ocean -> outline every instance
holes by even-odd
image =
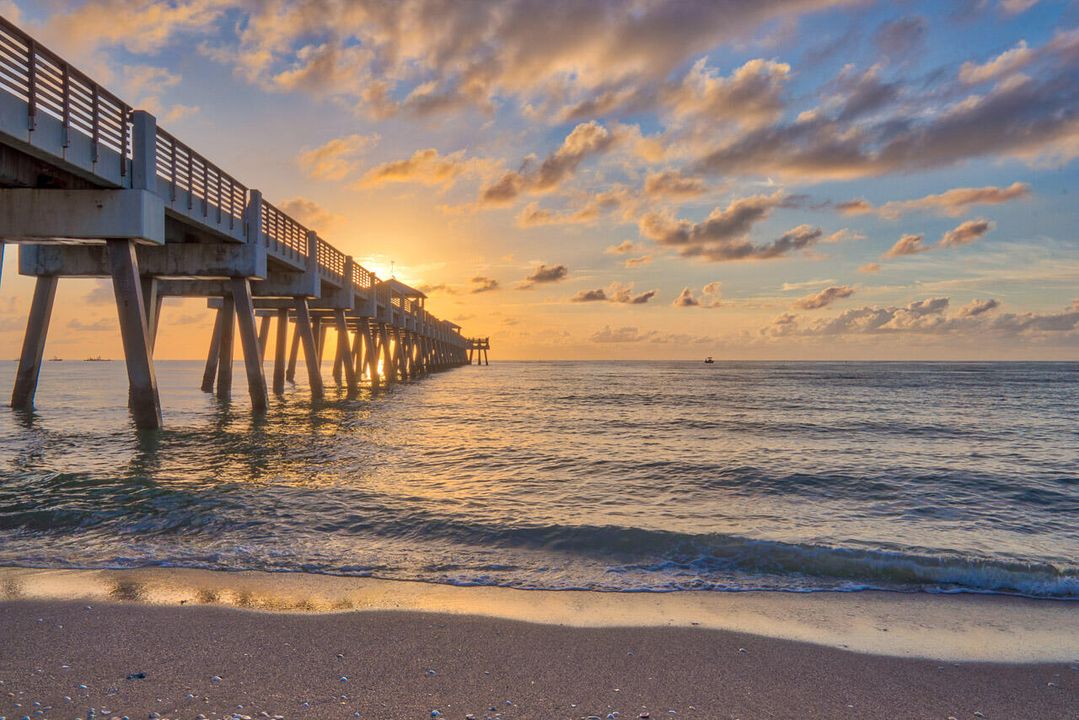
[[[70,361],[45,363],[35,413],[0,411],[0,565],[60,568],[178,567],[334,574],[469,585],[629,592],[698,590],[978,592],[1079,599],[1079,363],[496,362],[488,367],[464,367],[351,399],[331,388],[327,400],[312,407],[303,384],[274,399],[265,418],[250,415],[242,364],[235,367],[234,402],[224,404],[199,391],[202,363],[161,361],[156,365],[167,429],[155,433],[134,430],[126,408],[126,377],[122,363]],[[11,388],[16,364],[0,362],[0,388]]]

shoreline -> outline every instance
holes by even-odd
[[[872,655],[956,662],[1033,663],[1079,663],[1079,606],[1074,601],[997,595],[905,593],[878,591],[797,593],[758,591],[733,592],[685,591],[666,593],[623,593],[568,590],[525,590],[486,586],[460,586],[410,581],[297,573],[156,568],[114,570],[37,569],[0,567],[0,602],[68,603],[75,602],[175,608],[222,607],[260,614],[311,615],[387,612],[436,614],[585,629],[680,628],[733,632]]]

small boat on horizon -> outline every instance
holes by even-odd
[[[712,356],[707,356],[704,361],[705,364],[714,364],[714,361]]]
[[[84,359],[85,362],[105,362],[110,360],[99,356],[93,356]]]
[[[63,358],[56,356],[53,357],[48,360],[51,362],[59,362],[63,361]]]

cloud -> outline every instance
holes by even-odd
[[[590,224],[599,220],[606,214],[625,206],[630,201],[623,187],[617,187],[591,195],[585,203],[576,209],[560,212],[541,207],[537,202],[532,202],[525,206],[515,219],[519,227],[533,227],[549,225]]]
[[[939,243],[939,247],[946,248],[962,246],[975,242],[995,227],[995,223],[982,219],[966,220],[955,228],[944,233]]]
[[[602,329],[594,333],[590,338],[591,342],[598,343],[626,343],[643,342],[654,336],[656,332],[652,331],[642,333],[636,326],[629,326],[612,329],[609,325],[605,325]]]
[[[672,306],[686,308],[690,307],[713,308],[717,308],[721,306],[721,283],[717,281],[706,284],[702,289],[700,298],[695,297],[692,289],[688,287],[683,288],[672,304]]]
[[[905,306],[867,306],[845,311],[834,317],[808,322],[795,315],[788,313],[779,316],[759,332],[765,337],[810,336],[823,336],[908,333],[927,334],[965,334],[976,337],[983,337],[990,334],[1000,336],[1074,334],[1079,330],[1079,309],[1072,308],[1056,313],[992,313],[1000,304],[995,300],[973,300],[951,316],[947,312],[951,302],[948,297],[937,297],[913,302]]]
[[[845,214],[859,214],[869,212],[876,212],[881,216],[888,219],[895,219],[908,212],[926,211],[938,213],[949,216],[958,216],[974,205],[996,205],[1029,198],[1031,194],[1030,185],[1020,182],[1015,182],[1005,187],[991,186],[954,188],[938,194],[931,194],[915,199],[900,201],[890,201],[877,208],[862,199],[839,204],[835,207]]]
[[[920,16],[907,16],[883,23],[874,34],[874,42],[879,52],[884,56],[893,61],[902,61],[906,59],[923,46],[928,30],[928,22]]]
[[[1000,303],[995,299],[979,300],[981,299],[975,299],[961,308],[959,312],[962,317],[975,317],[991,311],[999,307]]]
[[[317,180],[338,181],[355,172],[359,166],[359,157],[378,143],[380,136],[376,133],[369,135],[353,134],[331,140],[320,146],[302,151],[298,157],[298,162],[303,172],[309,177]]]
[[[118,325],[115,319],[107,318],[101,318],[89,323],[83,321],[78,318],[74,318],[68,322],[67,327],[72,330],[80,332],[98,332],[109,331],[117,329]]]
[[[632,252],[637,249],[637,245],[633,242],[629,240],[625,240],[617,245],[612,245],[607,247],[604,252],[607,254],[624,254]]]
[[[1040,0],[1000,0],[999,4],[1001,9],[1007,14],[1012,15],[1023,13],[1037,4]]]
[[[317,231],[326,232],[328,228],[342,219],[340,215],[330,212],[314,201],[303,197],[296,197],[285,200],[278,205],[279,209],[307,227]]]
[[[925,252],[932,249],[924,244],[924,235],[920,234],[904,234],[883,256],[887,258],[893,258],[913,255]]]
[[[558,4],[556,10],[538,0],[511,0],[499,3],[448,3],[437,0],[410,0],[393,3],[298,0],[289,3],[228,0],[176,0],[177,7],[204,9],[203,15],[228,13],[228,20],[200,46],[201,52],[232,69],[241,78],[271,91],[299,90],[332,99],[370,117],[385,118],[400,114],[427,117],[475,111],[489,115],[509,101],[550,122],[594,118],[655,105],[677,70],[719,45],[751,36],[762,24],[847,4],[851,0],[762,0],[752,3],[691,0],[675,3],[643,3],[629,11],[621,0]],[[87,29],[70,22],[62,29],[94,42],[93,33],[106,31],[109,18],[137,14],[118,0],[90,0],[76,13]],[[203,22],[141,0],[148,8],[163,16],[154,28],[161,42]],[[111,34],[106,42],[136,42],[151,23],[145,21]],[[748,104],[753,95],[732,95]],[[705,84],[705,102],[715,91]],[[723,81],[736,83],[738,71]]]
[[[842,286],[830,286],[816,293],[808,295],[797,300],[794,304],[795,307],[805,310],[810,310],[823,308],[828,306],[837,300],[847,298],[853,295],[855,291],[852,287],[844,285]]]
[[[472,294],[478,294],[497,290],[501,287],[497,280],[484,276],[475,276],[469,280],[472,286],[469,292]]]
[[[653,255],[645,255],[640,257],[628,258],[624,261],[624,267],[629,268],[634,268],[643,266],[651,263],[653,259]]]
[[[98,305],[111,304],[115,302],[115,293],[111,280],[96,280],[94,286],[82,299],[83,303],[90,305]]]
[[[658,290],[651,290],[640,293],[633,292],[633,283],[625,284],[613,282],[606,288],[582,290],[570,298],[570,302],[594,302],[603,301],[615,303],[638,305],[646,304],[658,294]]]
[[[959,71],[959,80],[966,84],[976,84],[990,81],[1006,75],[1010,75],[1025,67],[1035,59],[1035,53],[1029,49],[1026,42],[1021,40],[1015,47],[980,65],[969,61],[962,64]]]
[[[457,295],[457,290],[443,282],[438,284],[420,284],[417,289],[427,295],[430,295],[438,293],[453,295]]]
[[[697,307],[701,303],[694,297],[691,288],[685,287],[672,303],[673,306],[678,307]]]
[[[649,174],[646,178],[644,188],[646,194],[653,197],[687,198],[702,194],[708,189],[701,178],[683,175],[675,170]]]
[[[747,236],[754,225],[770,216],[774,208],[792,206],[792,201],[780,192],[770,195],[756,195],[731,201],[726,208],[715,208],[704,221],[697,223],[676,219],[669,214],[654,212],[647,213],[639,220],[639,230],[642,235],[664,246],[675,248],[683,257],[697,257],[716,262],[742,260],[779,258],[793,251],[806,248],[816,243],[823,235],[821,229],[801,224],[770,243],[758,244],[751,243]]]
[[[568,268],[564,265],[548,265],[540,263],[518,286],[518,289],[530,289],[537,284],[548,284],[558,282],[565,279],[568,274]]]
[[[703,119],[712,124],[729,121],[746,126],[756,126],[776,120],[784,109],[783,96],[791,69],[790,65],[772,60],[752,59],[733,71],[730,76],[723,76],[707,66],[707,58],[702,58],[691,67],[680,83],[668,85],[660,93],[661,112],[666,112],[677,122],[693,119]]]
[[[871,274],[878,273],[882,267],[878,263],[874,262],[870,262],[862,265],[857,270],[862,273]]]
[[[596,121],[578,124],[565,138],[559,147],[538,164],[526,160],[518,171],[507,172],[494,182],[480,189],[480,203],[488,205],[503,205],[511,203],[523,192],[544,193],[554,190],[573,175],[580,164],[590,157],[606,153],[615,143],[616,135]]]
[[[480,158],[466,158],[464,151],[458,151],[442,157],[434,147],[415,151],[408,159],[386,162],[370,168],[351,188],[369,188],[391,183],[415,183],[425,185],[438,185],[449,187],[461,176],[468,173],[481,174],[488,172],[493,165],[490,161]]]

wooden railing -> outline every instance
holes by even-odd
[[[14,96],[26,104],[26,131],[33,132],[44,114],[61,124],[63,154],[50,149],[60,160],[66,159],[71,133],[79,133],[90,141],[93,166],[98,167],[98,153],[105,148],[119,161],[119,177],[130,186],[131,164],[141,160],[134,156],[132,108],[3,17],[0,17],[0,90]],[[154,190],[168,202],[172,210],[216,228],[234,239],[246,237],[247,243],[260,241],[249,236],[244,224],[245,213],[253,196],[248,187],[162,128],[156,128],[152,174],[158,179]],[[316,256],[319,275],[364,291],[374,288],[378,302],[387,308],[394,307],[419,317],[433,318],[412,303],[404,303],[362,265],[352,263],[351,278],[345,278],[346,256],[319,237]],[[308,258],[308,228],[264,199],[258,209],[261,221],[263,244],[278,257],[298,261]],[[115,181],[115,165],[111,174],[98,174],[106,183]]]
[[[193,211],[219,225],[226,221],[231,229],[243,220],[243,212],[247,204],[248,188],[166,131],[158,127],[156,135],[156,174],[169,185],[169,201],[185,200],[187,211]]]
[[[308,257],[307,239],[309,230],[301,224],[268,202],[263,200],[260,208],[264,241],[268,248],[280,254],[297,260]]]
[[[69,146],[69,132],[75,131],[87,136],[92,142],[95,163],[102,146],[120,155],[120,176],[127,176],[127,160],[131,154],[131,108],[114,95],[99,87],[94,81],[5,19],[0,16],[0,87],[24,101],[27,106],[27,129],[31,131],[37,127],[39,112],[61,121],[64,135],[63,148]]]

